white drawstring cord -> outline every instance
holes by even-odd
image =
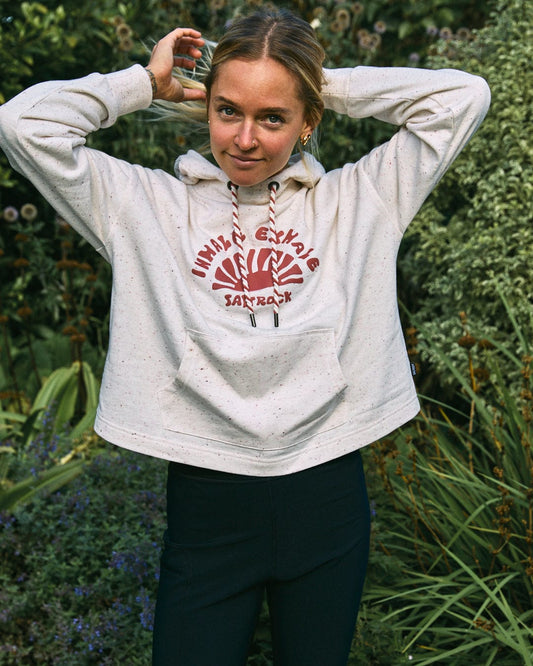
[[[279,283],[278,260],[276,228],[276,218],[275,214],[276,198],[276,192],[280,185],[274,181],[268,185],[270,191],[269,214],[269,223],[271,254],[271,273],[273,284],[273,304],[274,324],[275,328],[279,326],[279,306],[280,302]]]
[[[249,288],[247,271],[244,258],[243,237],[239,222],[239,210],[237,192],[238,186],[229,181],[228,186],[231,192],[232,206],[233,234],[237,249],[238,266],[243,288],[244,301],[249,313],[252,326],[256,328],[256,323],[255,316],[251,300],[249,294]]]

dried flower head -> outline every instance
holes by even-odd
[[[462,27],[457,30],[457,38],[462,41],[468,41],[471,39],[472,35],[471,31],[467,28],[466,27]]]
[[[340,25],[342,30],[347,30],[350,26],[351,20],[351,16],[349,10],[342,8],[336,11],[336,20]]]
[[[128,52],[132,50],[134,45],[132,40],[129,38],[125,38],[127,39],[122,39],[119,43],[119,49],[124,52]]]
[[[126,23],[120,23],[116,28],[115,32],[116,32],[117,37],[121,40],[123,40],[129,38],[132,34],[132,30],[130,26]]]
[[[372,50],[377,49],[381,45],[382,41],[381,35],[376,33],[370,34],[369,47]]]
[[[29,306],[25,305],[20,308],[17,311],[18,316],[22,319],[28,319],[31,315],[33,311],[32,310]]]
[[[21,217],[27,221],[31,222],[37,217],[38,211],[35,205],[31,204],[32,203],[27,203],[22,206],[20,212]]]
[[[476,342],[476,339],[471,335],[467,334],[463,336],[457,341],[458,345],[466,349],[470,349],[475,346]]]
[[[24,268],[29,266],[30,264],[29,260],[23,257],[19,257],[21,258],[17,258],[13,263],[14,268]]]
[[[5,221],[11,223],[11,222],[15,222],[18,218],[19,217],[19,213],[17,209],[12,206],[9,206],[3,209],[3,217]]]

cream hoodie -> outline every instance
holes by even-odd
[[[29,178],[57,211],[113,265],[110,341],[95,429],[106,440],[142,453],[199,466],[257,476],[282,475],[311,467],[371,443],[414,417],[419,407],[398,315],[395,280],[397,251],[406,226],[485,116],[489,102],[489,90],[484,80],[459,71],[361,67],[327,71],[323,93],[326,107],[355,118],[372,116],[401,127],[391,140],[356,162],[327,173],[311,156],[295,157],[275,179],[279,185],[273,205],[267,183],[239,189],[234,204],[225,173],[192,151],[176,160],[176,176],[124,162],[84,146],[87,133],[112,125],[118,116],[148,107],[152,101],[149,77],[139,64],[126,70],[64,82],[49,82],[32,87],[0,108],[0,143],[14,168]],[[279,328],[274,327],[272,309],[274,304],[271,256],[274,250],[279,263]],[[241,268],[231,215],[236,204],[243,239]],[[243,269],[258,326],[252,328],[243,297]],[[271,214],[275,223],[275,235],[270,239]]]

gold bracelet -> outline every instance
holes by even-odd
[[[152,89],[152,94],[154,98],[156,94],[158,89],[157,82],[156,78],[152,70],[147,67],[145,67],[145,69],[149,75]]]

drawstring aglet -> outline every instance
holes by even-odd
[[[250,313],[250,318],[252,327],[256,327],[256,322],[255,315],[254,313]]]
[[[279,316],[277,312],[274,312],[274,325],[275,327],[279,327]]]

